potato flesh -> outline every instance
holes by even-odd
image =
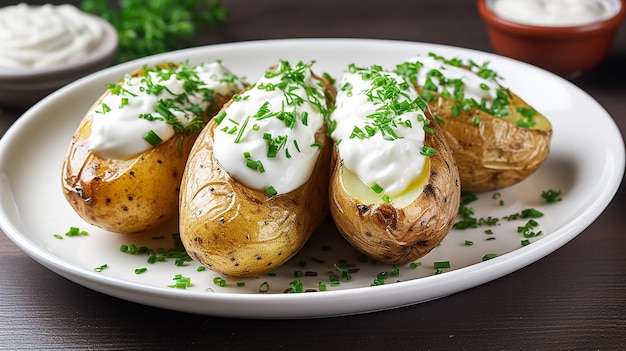
[[[348,168],[344,168],[342,174],[342,184],[346,191],[354,197],[364,203],[376,203],[381,200],[381,196],[372,191],[357,175]],[[420,195],[427,180],[430,169],[430,163],[428,157],[427,159],[422,173],[417,179],[411,183],[407,189],[400,194],[393,197],[394,204],[398,207],[403,207],[412,203]]]

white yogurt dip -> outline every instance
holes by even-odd
[[[85,56],[98,45],[103,34],[101,26],[94,19],[73,6],[68,4],[56,6],[48,4],[40,6],[32,6],[22,3],[22,4],[0,8],[0,67],[11,68],[43,68],[69,62]]]
[[[491,8],[498,16],[511,21],[529,25],[563,27],[564,26],[576,26],[588,24],[608,19],[616,14],[620,5],[617,1],[605,0],[493,0],[491,4]]]

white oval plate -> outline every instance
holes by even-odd
[[[443,297],[493,280],[523,267],[556,250],[580,233],[598,217],[615,195],[624,172],[624,145],[620,132],[607,112],[587,94],[560,77],[529,65],[495,55],[459,48],[420,43],[359,39],[288,39],[215,45],[172,52],[119,65],[91,75],[57,91],[33,107],[17,121],[0,141],[0,225],[8,237],[27,254],[53,271],[79,284],[109,295],[143,304],[181,311],[220,316],[260,318],[307,318],[361,313],[398,307]],[[188,61],[192,63],[220,59],[236,73],[254,82],[262,71],[280,60],[316,60],[315,70],[338,77],[350,62],[360,66],[378,64],[389,69],[413,55],[430,52],[482,62],[490,61],[490,67],[505,77],[505,84],[551,119],[554,130],[551,154],[541,169],[522,183],[499,192],[501,199],[494,199],[494,192],[481,194],[478,201],[471,204],[477,217],[502,217],[533,207],[546,214],[538,220],[542,235],[529,239],[531,244],[522,247],[523,235],[516,231],[527,220],[501,221],[499,225],[468,230],[453,230],[439,247],[418,262],[419,267],[399,266],[396,277],[392,266],[360,260],[361,255],[345,243],[330,220],[299,254],[271,275],[250,279],[225,278],[224,288],[213,283],[218,274],[208,270],[197,271],[199,264],[192,262],[177,267],[174,260],[149,264],[146,255],[122,253],[119,248],[123,244],[144,245],[152,249],[172,247],[176,223],[138,236],[113,234],[88,225],[75,214],[62,195],[60,183],[60,167],[75,128],[93,101],[99,97],[106,84],[143,65],[166,61]],[[563,201],[549,205],[540,197],[541,191],[561,190]],[[192,286],[182,289],[168,287],[177,273],[190,278]],[[304,289],[318,292],[286,293],[294,279],[301,279]],[[72,226],[88,231],[89,236],[67,237],[63,235]],[[371,286],[380,271],[388,274],[384,285]],[[334,266],[346,264],[353,271],[344,277]],[[450,262],[450,268],[435,270],[435,262]],[[484,254],[498,254],[496,258],[482,261]],[[331,275],[339,275],[339,284],[331,284]],[[269,292],[260,293],[259,288],[266,281]],[[135,274],[136,268],[148,268],[143,274]],[[107,268],[98,273],[93,269],[106,264]],[[320,291],[320,282],[326,286],[326,291]]]

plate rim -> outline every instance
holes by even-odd
[[[526,266],[555,251],[585,230],[608,206],[617,192],[624,173],[624,149],[620,148],[615,155],[615,170],[610,187],[601,188],[605,191],[594,199],[591,213],[578,217],[541,239],[542,245],[531,245],[517,249],[487,262],[480,262],[445,273],[376,287],[357,287],[344,290],[336,290],[315,294],[289,294],[289,306],[297,306],[305,302],[315,302],[320,300],[352,298],[365,294],[384,295],[397,288],[398,283],[407,290],[426,281],[432,289],[451,280],[460,281],[446,295],[434,296],[430,299],[441,298],[496,279]],[[29,256],[52,271],[76,283],[97,291],[107,291],[108,295],[155,307],[171,309],[160,304],[161,300],[178,300],[183,294],[186,300],[228,303],[254,303],[259,299],[265,302],[284,302],[286,294],[210,294],[192,291],[167,290],[103,275],[95,275],[87,269],[68,264],[32,241],[31,237],[23,235],[4,211],[0,211],[0,226],[7,237]],[[134,60],[107,68],[84,77],[58,90],[36,104],[27,111],[8,129],[0,140],[0,155],[9,150],[8,146],[26,124],[37,115],[37,111],[49,101],[55,100],[65,92],[99,75],[106,75],[110,72],[146,62],[153,62],[173,54],[182,55],[199,51],[255,47],[271,45],[316,44],[332,42],[336,44],[351,43],[373,45],[413,45],[473,52],[524,65],[530,69],[537,69],[558,79],[560,83],[567,83],[570,88],[583,93],[603,111],[623,144],[623,138],[610,114],[590,95],[570,82],[547,71],[525,63],[491,53],[460,47],[440,44],[397,40],[350,38],[293,38],[254,40],[210,45],[178,50]],[[429,300],[404,301],[372,309],[353,307],[332,313],[311,311],[305,314],[284,312],[269,314],[264,310],[235,314],[217,310],[213,313],[200,312],[204,314],[227,317],[268,318],[310,318],[363,313],[421,303]],[[0,209],[4,209],[10,200],[3,197]],[[3,185],[5,175],[0,172],[0,191]],[[146,297],[147,294],[154,299],[141,301],[137,296]],[[190,308],[176,309],[186,312],[199,313]],[[479,283],[467,276],[478,277]]]

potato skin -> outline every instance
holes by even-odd
[[[479,192],[499,189],[511,186],[524,180],[541,166],[549,154],[552,129],[548,119],[539,113],[534,116],[537,126],[531,129],[525,128],[517,125],[516,120],[521,117],[516,107],[532,108],[516,94],[510,92],[509,116],[503,118],[493,116],[476,108],[461,112],[456,118],[450,113],[455,101],[438,96],[436,100],[428,102],[431,112],[442,120],[440,124],[446,139],[456,159],[461,179],[461,187],[463,191]],[[473,123],[476,117],[480,120],[479,126]]]
[[[286,262],[301,249],[313,233],[329,217],[328,193],[332,142],[328,135],[328,128],[325,124],[315,133],[315,140],[322,145],[310,178],[302,185],[289,193],[269,196],[263,191],[251,189],[234,179],[222,167],[214,156],[214,136],[218,123],[212,119],[201,133],[192,149],[181,181],[179,228],[181,240],[188,254],[194,259],[214,271],[227,275],[241,277],[256,277],[271,271]],[[336,92],[329,79],[311,74],[325,85],[325,97],[328,105],[333,106]],[[232,101],[223,106],[224,110]]]
[[[193,144],[199,133],[177,134],[163,143],[128,160],[104,159],[90,152],[88,139],[91,132],[92,121],[87,114],[80,123],[72,139],[62,167],[62,189],[65,197],[73,208],[86,222],[112,232],[121,233],[135,233],[153,228],[163,223],[178,213],[178,202],[180,183],[187,158]],[[220,107],[230,96],[217,96],[216,106]],[[96,102],[95,107],[110,91],[106,91]],[[210,112],[205,116],[205,120],[214,114]],[[142,69],[133,74],[142,74]]]
[[[220,166],[213,153],[213,135],[218,123],[212,120],[201,134],[190,156],[182,181],[180,204],[180,237],[189,255],[214,271],[233,276],[250,277],[262,275],[281,265],[298,252],[312,234],[328,216],[328,188],[330,159],[332,150],[325,127],[316,132],[316,141],[323,143],[313,173],[307,182],[292,192],[269,197],[262,191],[250,189],[233,178]]]
[[[143,153],[137,157],[127,160],[113,160],[100,158],[89,151],[88,139],[92,120],[84,119],[75,135],[63,165],[63,193],[76,212],[87,222],[112,232],[121,233],[131,233],[143,231],[159,225],[177,213],[179,187],[187,155],[193,142],[194,136],[175,136],[164,143]],[[182,148],[178,148],[182,137]]]
[[[329,192],[331,213],[338,230],[351,245],[368,256],[382,262],[392,264],[404,264],[415,260],[425,255],[441,242],[451,229],[457,216],[460,200],[460,185],[459,176],[455,160],[440,130],[430,113],[424,113],[431,121],[430,126],[436,130],[435,134],[425,133],[425,145],[436,149],[436,154],[430,157],[430,174],[421,194],[409,205],[399,208],[390,203],[364,203],[346,192],[342,182],[343,165],[336,147],[333,154],[332,169]]]

